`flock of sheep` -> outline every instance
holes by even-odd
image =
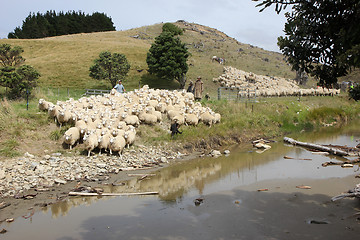
[[[40,110],[45,111],[55,120],[60,127],[65,124],[71,124],[71,127],[64,134],[64,143],[69,145],[70,149],[77,143],[82,143],[84,144],[89,156],[95,148],[99,149],[99,155],[104,150],[109,150],[110,154],[114,152],[118,152],[120,157],[124,148],[134,143],[136,135],[136,128],[141,124],[147,124],[152,125],[162,122],[164,116],[170,119],[172,123],[177,122],[180,126],[182,124],[195,126],[201,122],[210,126],[215,123],[219,123],[221,119],[221,115],[213,111],[208,107],[203,107],[200,102],[195,102],[193,94],[186,91],[151,89],[146,84],[143,88],[121,94],[112,89],[110,94],[82,97],[77,100],[71,98],[66,101],[59,101],[55,104],[40,98],[38,106]]]
[[[215,82],[219,82],[222,87],[235,88],[239,88],[239,95],[243,97],[255,97],[248,94],[264,97],[285,96],[322,96],[331,95],[331,96],[340,94],[340,89],[329,89],[320,87],[315,89],[313,88],[307,89],[303,89],[298,86],[294,81],[283,78],[258,75],[240,70],[237,69],[230,66],[226,66],[222,75],[217,78],[212,79]]]

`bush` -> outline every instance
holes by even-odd
[[[162,31],[165,32],[169,32],[173,34],[174,36],[178,35],[182,35],[183,33],[183,29],[182,29],[175,25],[171,23],[165,23],[162,28]]]
[[[360,100],[360,85],[357,85],[357,86],[350,89],[349,92],[349,96],[350,98],[355,100],[356,101]]]

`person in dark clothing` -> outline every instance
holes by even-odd
[[[171,133],[171,137],[172,137],[177,134],[181,134],[183,133],[179,131],[179,128],[180,126],[176,121],[172,124],[171,125],[170,129]]]
[[[191,80],[187,89],[187,93],[188,92],[194,93],[194,86],[192,81]]]

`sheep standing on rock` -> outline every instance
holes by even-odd
[[[126,131],[124,135],[124,137],[126,141],[127,148],[135,142],[136,133],[135,131],[131,129],[131,130]]]
[[[123,136],[118,135],[118,136],[111,138],[110,137],[109,144],[110,154],[112,154],[114,152],[118,152],[119,155],[122,160],[122,154],[124,147],[125,149],[126,141]]]
[[[99,150],[99,154],[100,156],[103,148],[106,152],[106,150],[109,149],[110,143],[110,139],[112,135],[110,133],[106,133],[104,134],[98,138],[98,146]]]
[[[80,132],[78,128],[76,127],[71,127],[65,132],[64,137],[64,143],[68,144],[70,148],[70,150],[72,150],[72,146],[77,142],[79,141],[80,137]]]
[[[90,157],[90,155],[91,151],[95,149],[98,145],[98,136],[94,132],[90,132],[90,133],[85,135],[83,139],[83,140],[85,147],[85,148],[88,152],[88,157]]]

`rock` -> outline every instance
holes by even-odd
[[[53,180],[55,181],[53,182],[60,184],[64,184],[68,183],[64,180],[57,178]]]
[[[5,171],[1,169],[0,170],[0,179],[4,179],[6,175],[5,176]]]
[[[271,148],[271,146],[260,142],[258,144],[257,142],[254,146],[259,149],[266,149],[266,150]]]
[[[212,150],[210,153],[211,156],[213,157],[217,157],[222,155],[220,151],[216,150]]]
[[[24,157],[31,158],[31,159],[35,158],[35,156],[27,152],[24,154]]]
[[[38,167],[39,163],[37,162],[32,162],[31,165],[31,169],[36,169]]]
[[[97,163],[97,167],[102,168],[106,168],[107,164],[105,163]]]

